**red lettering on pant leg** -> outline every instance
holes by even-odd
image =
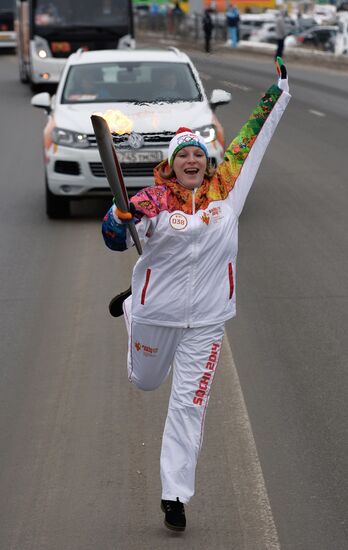
[[[208,382],[206,381],[201,380],[199,384],[199,389],[201,389],[205,392],[206,391],[208,386]]]
[[[198,390],[196,391],[193,399],[193,403],[201,405],[203,404],[203,399],[208,389],[210,380],[213,373],[209,371],[214,371],[217,365],[218,355],[217,351],[220,347],[220,343],[213,343],[211,349],[209,359],[205,366],[205,367],[209,372],[205,371],[199,382]]]
[[[199,397],[196,397],[196,395],[193,399],[193,403],[197,405],[202,405],[203,403],[203,399]]]

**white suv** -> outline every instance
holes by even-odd
[[[131,194],[139,188],[153,184],[153,169],[167,154],[168,144],[179,126],[189,127],[204,137],[213,163],[221,163],[224,151],[224,137],[222,127],[214,113],[215,108],[230,101],[232,95],[222,90],[214,90],[209,102],[197,71],[187,55],[173,48],[166,50],[114,50],[78,52],[69,57],[61,78],[56,95],[52,97],[46,92],[35,95],[31,101],[33,106],[44,108],[48,114],[48,119],[44,132],[44,150],[46,181],[46,208],[48,216],[54,218],[68,216],[70,199],[110,195],[89,116],[96,112],[116,117],[118,133],[112,131],[114,141],[121,164],[126,184]]]

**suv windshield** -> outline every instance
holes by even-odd
[[[75,65],[70,68],[65,84],[61,102],[66,103],[125,102],[135,102],[144,103],[190,101],[202,101],[202,94],[188,64],[184,63],[144,62],[120,62],[118,63],[106,63]]]

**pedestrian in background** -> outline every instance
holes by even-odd
[[[137,388],[148,391],[157,389],[173,371],[171,393],[163,435],[160,465],[162,486],[161,507],[165,515],[165,527],[177,531],[184,531],[186,526],[185,506],[194,494],[196,466],[202,444],[206,411],[222,345],[225,322],[236,315],[235,279],[238,243],[238,221],[264,154],[290,98],[286,69],[280,58],[277,64],[278,84],[270,87],[236,137],[227,148],[222,163],[215,169],[210,165],[209,154],[204,138],[187,127],[179,128],[169,144],[168,158],[154,169],[154,185],[137,192],[130,200],[131,212],[123,212],[113,204],[104,219],[103,234],[106,245],[113,250],[121,252],[133,245],[126,227],[127,223],[135,223],[139,237],[143,242],[143,250],[133,270],[132,294],[122,303],[128,335],[128,349],[127,366],[129,379]],[[148,508],[138,511],[150,518]],[[145,494],[141,506],[148,506]],[[162,547],[171,546],[163,542]]]
[[[177,36],[179,33],[181,29],[181,25],[184,17],[184,13],[180,6],[180,3],[177,1],[172,11],[173,18],[174,24],[174,32]]]
[[[285,13],[282,11],[280,11],[277,16],[276,21],[276,29],[277,49],[275,55],[275,59],[276,61],[277,57],[282,57],[283,54],[285,37],[287,36],[287,33],[285,19]]]
[[[150,14],[151,28],[152,31],[158,30],[159,26],[159,6],[154,1],[150,6],[150,11],[149,9]]]
[[[205,40],[205,51],[210,54],[211,48],[211,41],[212,33],[214,26],[213,20],[211,15],[211,11],[209,8],[204,11],[203,19],[202,21]]]
[[[236,49],[239,35],[239,25],[240,19],[239,12],[236,6],[231,3],[231,4],[226,13],[226,19],[231,47]]]

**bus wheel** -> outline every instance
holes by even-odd
[[[46,191],[46,212],[47,216],[51,219],[64,219],[70,217],[70,201],[68,198],[55,195],[49,190],[47,182],[47,178],[45,187]]]

